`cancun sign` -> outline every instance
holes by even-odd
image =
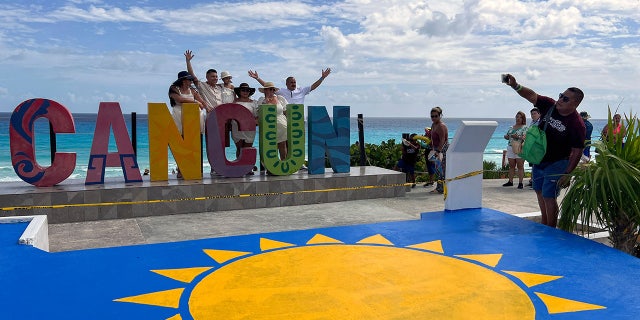
[[[75,133],[74,118],[67,108],[53,100],[39,98],[24,101],[13,111],[10,122],[10,148],[12,165],[17,175],[24,181],[38,187],[49,187],[66,180],[74,171],[76,164],[76,152],[56,152],[49,167],[43,167],[38,164],[35,153],[34,134],[34,122],[40,118],[45,118],[50,122],[53,133]],[[183,105],[182,121],[183,133],[180,133],[165,103],[148,103],[149,157],[151,182],[168,180],[168,149],[170,149],[184,179],[202,179],[199,113],[198,104],[188,103]],[[86,176],[85,184],[104,184],[105,167],[121,167],[125,182],[142,182],[142,177],[120,106],[118,102],[100,102]],[[334,172],[345,173],[350,171],[349,139],[350,129],[349,115],[350,109],[346,106],[334,106],[332,123],[324,106],[308,106],[308,168],[310,174],[323,174],[325,169],[325,154]],[[272,105],[261,105],[259,117],[259,146],[262,165],[273,175],[289,175],[299,170],[305,161],[305,142],[304,105],[288,104],[287,111],[288,156],[282,161],[279,157],[276,136],[276,107]],[[225,153],[225,125],[232,120],[236,120],[239,131],[255,131],[255,121],[251,112],[239,105],[231,103],[220,105],[208,114],[206,121],[206,152],[211,168],[221,175],[227,177],[241,177],[252,171],[257,158],[257,149],[252,147],[242,148],[236,160],[227,160]],[[109,152],[108,146],[111,131],[114,136],[117,152]]]

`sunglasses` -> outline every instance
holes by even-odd
[[[437,114],[433,114],[429,116],[432,118],[436,118],[440,116]]]
[[[242,92],[249,92],[252,91],[248,88],[240,88],[239,91]]]
[[[561,101],[566,103],[570,101],[571,98],[570,98],[562,93],[560,93],[559,96],[559,100],[561,100]]]

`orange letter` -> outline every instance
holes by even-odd
[[[200,121],[199,119],[200,115],[198,105],[194,103],[184,103],[182,113],[182,121],[184,138],[181,136],[172,116],[169,112],[165,103],[148,103],[148,111],[149,149],[151,180],[153,181],[168,180],[168,154],[167,145],[171,150],[173,155],[180,169],[184,179],[202,179],[201,164]]]

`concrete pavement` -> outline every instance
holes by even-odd
[[[296,206],[183,214],[125,219],[93,221],[73,223],[53,224],[49,225],[50,251],[60,251],[178,241],[280,231],[299,230],[335,226],[341,226],[380,222],[410,220],[418,220],[421,213],[444,210],[444,199],[442,195],[430,193],[433,187],[425,188],[419,185],[403,197],[360,200]],[[528,188],[520,190],[513,187],[502,187],[505,179],[483,180],[483,207],[511,214],[523,214],[532,213],[533,219],[540,213],[534,192]]]

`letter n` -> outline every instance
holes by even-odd
[[[150,171],[152,181],[168,180],[168,147],[170,148],[184,179],[202,179],[201,164],[200,122],[199,118],[200,114],[198,105],[193,103],[187,103],[183,104],[182,117],[183,135],[182,137],[165,103],[148,103],[148,116]]]
[[[37,119],[43,117],[48,119],[54,133],[75,133],[75,125],[71,113],[63,105],[51,100],[38,98],[24,101],[13,112],[10,122],[10,145],[12,165],[16,173],[23,181],[39,187],[49,187],[57,184],[65,180],[73,173],[76,163],[76,153],[66,153],[56,152],[50,166],[46,168],[40,166],[35,157],[34,134],[34,124]]]
[[[308,113],[309,144],[308,148],[309,154],[308,160],[309,164],[309,174],[323,174],[325,171],[325,155],[327,156],[334,173],[346,173],[350,172],[350,150],[349,146],[350,126],[350,107],[346,106],[334,106],[333,111],[333,125],[324,106],[308,106]]]
[[[135,154],[128,133],[119,103],[115,102],[100,102],[89,160],[87,175],[85,181],[85,185],[100,184],[104,184],[105,167],[121,167],[124,174],[125,182],[142,182],[142,179]],[[113,130],[116,146],[118,152],[109,153],[109,140],[111,127]]]

